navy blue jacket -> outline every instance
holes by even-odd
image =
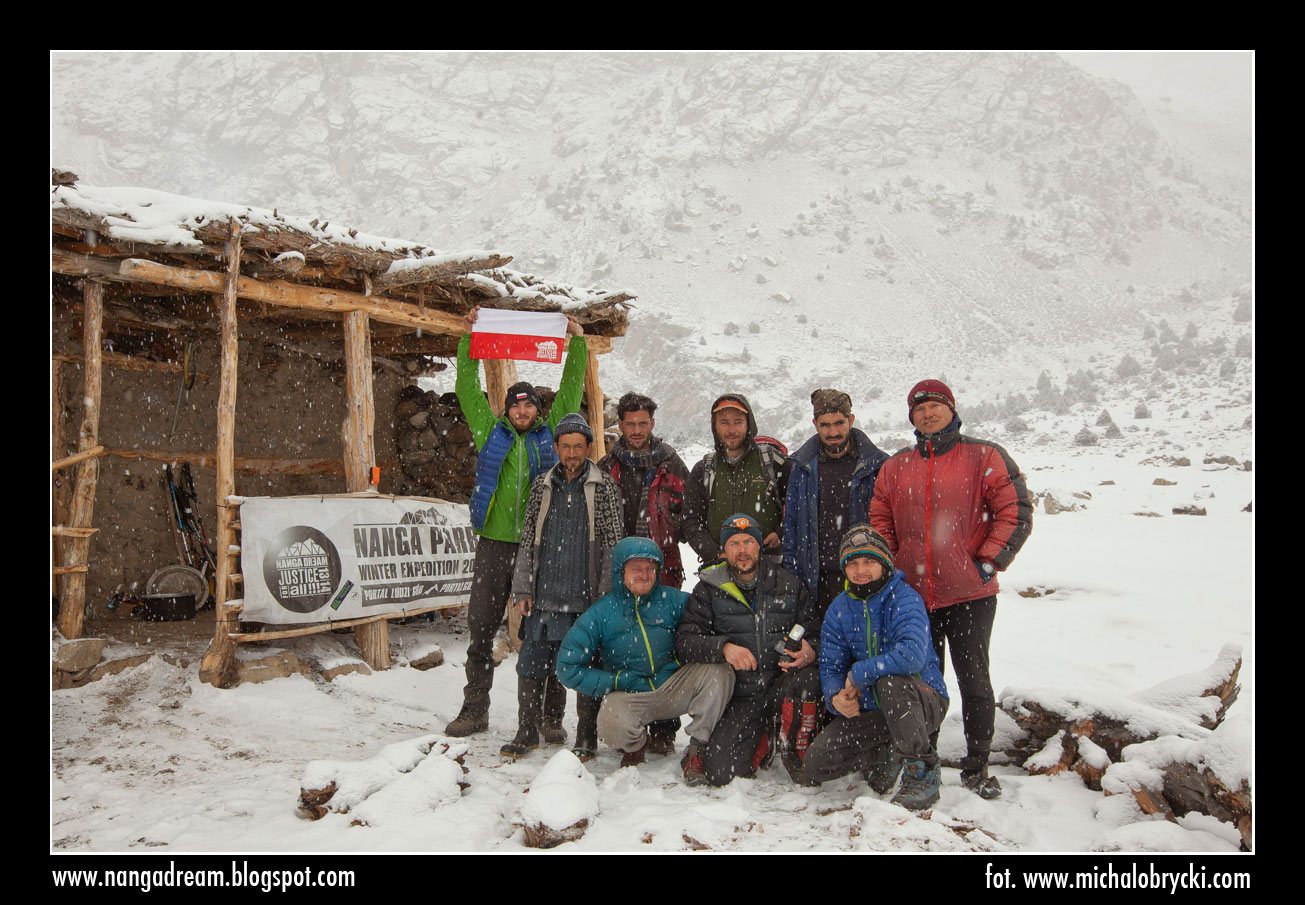
[[[783,550],[782,567],[800,578],[813,598],[817,595],[819,575],[818,512],[819,487],[817,466],[819,459],[820,439],[816,434],[789,458],[794,462],[788,485],[782,536]],[[874,444],[863,431],[853,428],[850,433],[857,445],[857,459],[850,488],[848,519],[842,530],[861,523],[868,524],[875,480],[881,466],[889,457]]]

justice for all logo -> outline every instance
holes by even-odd
[[[307,526],[294,526],[280,533],[270,546],[263,563],[264,578],[268,588],[281,606],[295,613],[310,613],[327,604],[341,577],[341,560],[335,546],[322,532]]]

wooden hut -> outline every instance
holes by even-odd
[[[512,257],[489,249],[446,254],[419,244],[367,235],[338,223],[138,188],[100,188],[79,184],[74,173],[52,171],[52,521],[59,630],[68,640],[82,636],[88,577],[101,597],[133,569],[126,565],[103,566],[125,574],[96,575],[101,563],[161,547],[159,559],[170,555],[166,518],[152,524],[149,505],[133,502],[155,492],[145,477],[168,463],[190,463],[204,475],[196,481],[207,491],[207,469],[213,469],[216,628],[199,673],[204,680],[223,687],[233,682],[241,595],[238,552],[239,494],[377,493],[394,488],[393,433],[377,426],[377,400],[447,366],[463,329],[463,315],[475,305],[574,314],[590,339],[585,398],[601,456],[603,408],[595,355],[611,350],[610,337],[625,335],[628,294],[567,287],[506,268]],[[378,616],[356,624],[355,635],[370,666],[388,666],[388,621]],[[486,361],[483,386],[496,409],[516,375],[512,362]],[[259,391],[296,368],[307,368],[274,398],[260,398]],[[198,389],[187,388],[186,360],[200,347]],[[255,412],[237,406],[237,389],[255,400]],[[123,476],[101,477],[107,462],[123,466]],[[132,505],[144,512],[127,533]]]

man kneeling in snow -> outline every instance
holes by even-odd
[[[892,555],[884,538],[863,524],[852,527],[844,536],[839,554],[847,588],[831,604],[823,622],[819,664],[821,683],[829,711],[838,715],[815,739],[805,756],[802,781],[811,786],[861,769],[874,792],[885,795],[905,767],[902,785],[892,802],[911,810],[923,810],[938,801],[940,781],[939,759],[929,737],[938,731],[948,706],[945,684],[931,641],[929,623],[921,598],[894,568]]]
[[[688,714],[692,720],[686,730],[693,740],[683,762],[686,781],[692,786],[705,781],[696,752],[706,744],[732,694],[735,672],[726,664],[692,664],[682,667],[674,657],[676,633],[689,594],[659,583],[664,554],[656,542],[643,536],[620,539],[611,552],[612,590],[593,604],[566,634],[558,654],[556,672],[562,683],[580,694],[603,698],[597,722],[599,738],[623,752],[621,766],[642,764],[648,740],[647,724]]]

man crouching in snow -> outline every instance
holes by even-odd
[[[726,664],[735,671],[734,693],[703,754],[704,771],[710,785],[727,785],[735,776],[749,777],[766,764],[778,745],[783,752],[783,764],[796,780],[811,734],[819,728],[814,711],[808,720],[801,719],[801,702],[819,700],[819,676],[815,665],[821,622],[805,585],[794,575],[771,564],[762,551],[761,525],[746,514],[735,513],[721,527],[719,541],[726,561],[704,568],[686,608],[676,642],[679,657],[687,663]],[[786,648],[785,640],[800,638],[800,644]],[[801,625],[806,635],[795,631]]]
[[[664,557],[656,541],[642,537],[627,537],[618,542],[611,553],[612,591],[595,602],[568,631],[558,654],[556,672],[562,683],[582,695],[603,698],[597,724],[600,739],[623,751],[621,766],[632,766],[644,762],[648,724],[689,714],[691,721],[687,729],[692,741],[683,761],[686,782],[693,786],[705,781],[697,751],[705,746],[735,687],[733,669],[723,664],[692,664],[681,667],[674,655],[677,631],[689,594],[659,582]]]
[[[944,680],[931,642],[928,619],[921,597],[893,567],[893,559],[885,539],[865,525],[855,526],[844,535],[839,555],[847,587],[831,604],[823,622],[819,670],[828,709],[838,715],[816,738],[804,757],[803,784],[813,785],[861,770],[875,793],[887,794],[904,768],[902,785],[892,802],[911,810],[923,810],[938,801],[940,781],[938,756],[929,738],[939,730],[948,705]]]

